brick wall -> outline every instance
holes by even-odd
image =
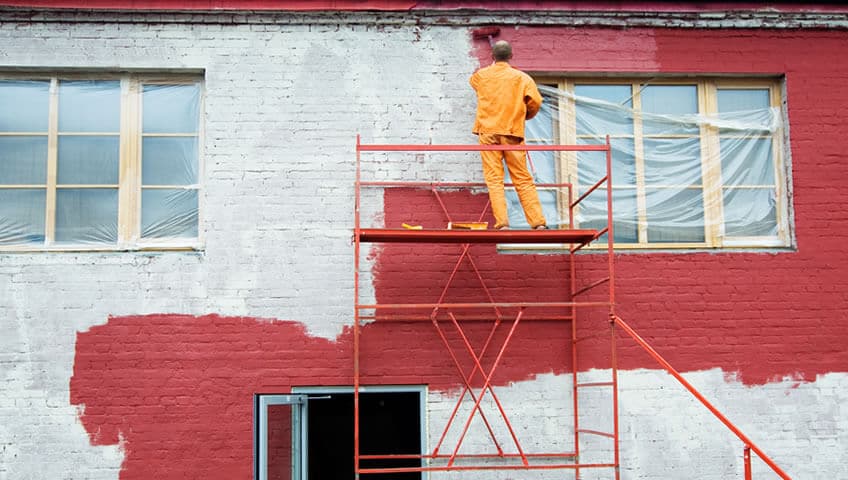
[[[64,22],[0,21],[0,66],[205,70],[204,188],[201,203],[205,248],[195,253],[65,253],[1,255],[0,269],[0,478],[251,478],[252,393],[286,392],[294,385],[349,385],[353,249],[351,245],[355,134],[372,143],[469,143],[473,97],[466,80],[485,52],[462,27],[379,26],[367,14],[346,23],[168,23],[176,16],[134,14],[129,23],[114,15]],[[848,45],[843,31],[544,28],[503,29],[503,37],[514,41],[518,65],[531,70],[786,74],[797,250],[746,253],[618,254],[619,312],[723,409],[795,478],[846,477],[848,417],[839,406],[846,401],[845,294],[843,239],[845,164],[840,158],[848,62],[839,55]],[[741,474],[741,446],[630,343],[622,341],[622,479],[725,478]],[[522,331],[497,382],[534,437],[555,439],[570,427],[569,359],[564,332],[544,327]],[[369,383],[429,383],[431,443],[456,396],[458,383],[428,324],[393,329],[380,324],[367,327],[363,337]],[[366,252],[365,296],[384,300],[429,296],[409,274],[419,252],[384,248]],[[392,156],[375,163],[375,176],[417,179],[480,180],[474,158],[424,164],[416,157]],[[552,256],[498,255],[482,246],[479,257],[501,294],[514,294],[517,272],[532,266],[540,282],[563,271]],[[399,191],[396,196],[373,195],[369,220],[392,223],[424,208],[414,197]],[[587,428],[609,430],[608,397],[587,398]],[[605,356],[581,365],[584,377],[600,382],[610,378]],[[610,453],[607,439],[581,446],[601,457]],[[597,257],[583,256],[580,271],[598,275]],[[444,252],[437,265],[450,264],[451,252]],[[769,478],[758,464],[755,478]]]

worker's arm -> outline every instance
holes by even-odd
[[[474,90],[476,91],[479,83],[479,76],[477,72],[475,72],[469,79],[469,83]]]
[[[526,119],[532,119],[539,111],[543,100],[539,91],[532,79],[527,78],[527,85],[525,89],[524,101],[526,105]]]

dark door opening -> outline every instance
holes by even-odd
[[[310,399],[308,406],[308,480],[354,480],[354,412],[353,393],[334,393]],[[420,392],[407,392],[360,392],[360,447],[362,455],[391,454],[421,454],[421,415]],[[419,459],[394,459],[390,460],[363,460],[359,465],[363,468],[419,467],[421,463]],[[363,480],[421,480],[420,472],[405,472],[384,474],[364,474],[359,477]]]

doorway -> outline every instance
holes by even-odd
[[[310,387],[294,389],[292,395],[255,395],[256,428],[255,479],[260,480],[354,480],[354,402],[353,389],[348,387]],[[423,423],[426,393],[424,386],[378,387],[360,387],[360,455],[420,455],[425,447]],[[404,458],[400,459],[364,459],[360,461],[360,468],[393,468],[418,467],[422,465],[421,458]],[[421,480],[427,477],[420,472],[394,472],[396,473],[360,474],[360,480]]]
[[[354,479],[354,427],[353,423],[354,405],[353,392],[321,395],[309,394],[307,422],[308,480]],[[420,454],[422,441],[421,428],[421,393],[416,391],[360,391],[360,454],[365,455]],[[361,460],[360,468],[389,468],[416,467],[421,465],[420,459],[388,459],[372,460]],[[366,474],[359,475],[361,480],[421,480],[421,472],[404,472],[402,473]]]

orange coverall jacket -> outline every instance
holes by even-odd
[[[476,71],[471,77],[469,83],[476,92],[478,97],[477,113],[473,130],[474,134],[498,134],[524,138],[525,120],[534,117],[538,112],[542,103],[542,98],[534,81],[526,74],[512,67],[505,60]]]

